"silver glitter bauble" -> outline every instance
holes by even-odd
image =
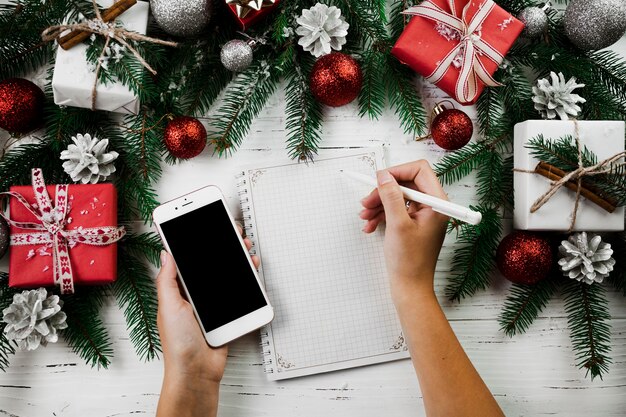
[[[572,0],[567,7],[564,19],[564,24],[565,32],[570,41],[578,47],[584,50],[595,50],[602,49],[611,45],[618,41],[626,32],[626,0]]]
[[[0,258],[2,258],[8,249],[10,237],[8,224],[4,218],[0,217]]]
[[[220,55],[221,61],[225,68],[234,72],[241,72],[247,69],[253,61],[253,53],[252,48],[246,41],[236,39],[229,41],[223,45]]]
[[[536,38],[546,31],[548,26],[548,19],[546,14],[540,7],[527,7],[521,11],[517,18],[525,25],[525,27],[521,35],[527,38]]]
[[[212,16],[213,9],[212,4],[212,0],[150,0],[151,9],[154,17],[159,26],[165,31],[173,36],[188,37],[193,37],[199,35],[207,26]]]

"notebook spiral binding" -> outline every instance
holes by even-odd
[[[246,177],[246,173],[243,171],[236,175],[238,192],[242,212],[244,235],[250,239],[252,246],[250,252],[253,256],[257,254],[257,246],[255,236],[255,229],[252,223],[252,217],[250,213],[251,206],[250,208],[248,181]],[[273,358],[273,354],[270,341],[269,325],[262,328],[260,332],[261,339],[259,343],[262,351],[263,359],[263,364],[265,373],[274,373]]]

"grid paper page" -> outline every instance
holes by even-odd
[[[364,222],[357,216],[361,208],[360,201],[371,189],[342,176],[339,170],[348,169],[373,176],[382,163],[382,149],[377,152],[363,151],[355,155],[318,160],[311,164],[296,163],[248,170],[250,213],[255,230],[255,245],[262,259],[262,274],[270,300],[275,310],[275,318],[266,331],[271,360],[270,379],[279,379],[407,357],[406,347],[390,296],[382,247],[383,235],[381,231],[368,235],[361,232]]]

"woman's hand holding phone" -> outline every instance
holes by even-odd
[[[179,288],[175,261],[169,253],[163,251],[161,255],[161,269],[157,277],[158,307],[157,323],[164,355],[165,375],[157,412],[157,416],[191,416],[200,415],[205,416],[216,415],[219,385],[225,369],[228,347],[224,346],[217,348],[210,347],[194,315],[192,307],[184,298]],[[254,263],[257,268],[260,262],[258,257],[251,256]],[[252,244],[248,239],[243,239],[249,250]]]

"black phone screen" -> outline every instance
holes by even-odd
[[[162,223],[161,228],[204,328],[208,332],[267,305],[244,251],[232,226],[223,202],[219,200]]]

